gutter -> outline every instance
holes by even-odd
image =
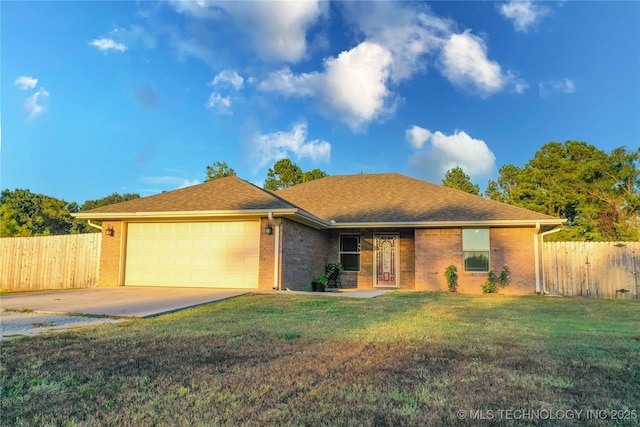
[[[87,220],[87,222],[89,226],[99,230],[102,231],[102,226],[92,223],[91,220]]]
[[[327,228],[333,228],[337,229],[344,228],[378,228],[382,227],[397,228],[449,228],[472,227],[511,226],[510,227],[526,226],[555,225],[566,222],[566,220],[550,219],[543,219],[539,220],[494,220],[472,221],[417,221],[395,222],[386,221],[384,222],[360,222],[338,223],[330,221]]]

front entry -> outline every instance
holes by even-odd
[[[378,287],[397,288],[399,283],[398,272],[399,246],[399,236],[389,234],[374,235],[374,286]]]

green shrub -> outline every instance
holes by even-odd
[[[451,292],[457,292],[458,283],[458,279],[457,270],[456,266],[452,264],[448,266],[445,270],[444,274],[448,284],[448,290]]]
[[[498,277],[492,270],[489,271],[487,281],[481,285],[483,293],[497,293],[500,289],[509,285],[510,281],[510,272],[508,266],[505,265],[502,270]]]

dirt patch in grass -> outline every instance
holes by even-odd
[[[460,425],[456,411],[516,409],[543,410],[635,409],[640,398],[639,304],[577,306],[575,300],[566,300],[565,305],[544,306],[545,299],[490,299],[424,294],[401,294],[363,303],[348,301],[317,303],[305,298],[276,297],[250,297],[150,320],[14,340],[2,347],[2,424],[11,425],[366,425]],[[467,425],[522,425],[521,420],[466,420]],[[609,425],[610,420],[563,419],[562,425]],[[558,425],[558,420],[533,420],[524,424]],[[621,329],[609,330],[612,319]],[[326,327],[337,322],[344,328]],[[633,425],[630,419],[617,425]]]

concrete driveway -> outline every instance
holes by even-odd
[[[47,292],[30,293],[0,297],[0,305],[2,309],[23,310],[32,310],[37,312],[54,313],[68,313],[94,315],[133,317],[149,317],[167,313],[203,304],[222,300],[246,294],[251,290],[230,289],[137,287],[115,287],[111,288],[96,288]]]

